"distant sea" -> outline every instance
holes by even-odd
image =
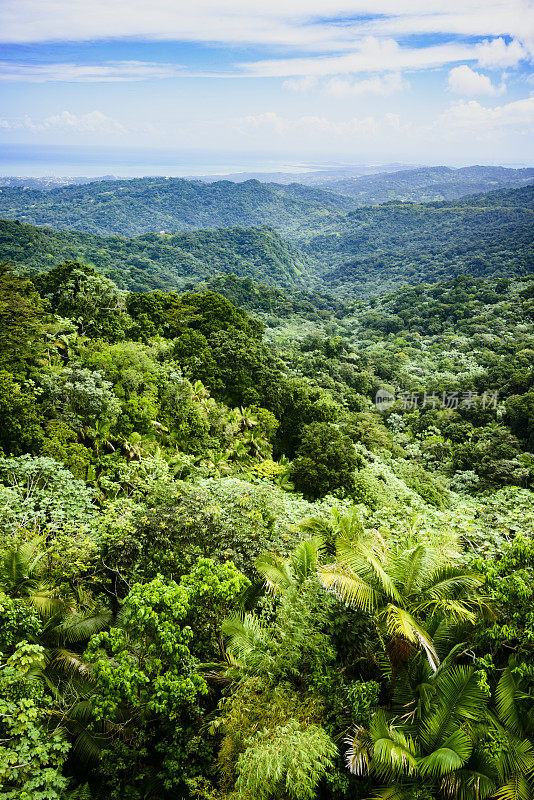
[[[234,152],[210,152],[151,149],[60,146],[55,145],[43,146],[8,144],[0,144],[0,175],[6,176],[59,177],[71,177],[78,176],[97,177],[107,174],[119,177],[131,177],[152,175],[171,176],[225,175],[240,172],[273,172],[304,173],[327,165],[271,158],[249,153],[244,155]]]

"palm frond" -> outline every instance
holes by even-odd
[[[524,729],[520,711],[518,701],[522,699],[531,699],[531,696],[522,691],[513,671],[513,661],[503,671],[496,688],[496,708],[499,719],[509,731],[516,735],[521,735]]]
[[[418,770],[418,762],[415,754],[413,741],[398,729],[391,727],[386,735],[373,741],[373,763],[375,771],[380,778],[387,780],[416,774]]]
[[[371,585],[356,574],[347,566],[341,563],[336,563],[328,566],[320,566],[318,570],[319,579],[324,588],[332,592],[344,603],[349,606],[354,606],[365,611],[372,611],[377,607],[379,595]]]
[[[372,741],[373,753],[372,767],[379,777],[386,780],[396,777],[403,777],[416,774],[417,770],[417,750],[415,742],[410,736],[406,735],[402,729],[394,725],[390,725],[383,710],[379,710],[373,715],[369,729],[369,735]]]
[[[253,614],[246,614],[242,616],[237,616],[222,622],[222,634],[227,639],[226,648],[226,654],[234,664],[254,674],[260,674],[268,672],[274,660],[271,650],[268,633],[260,621]]]
[[[309,517],[301,522],[298,527],[302,532],[311,537],[318,537],[324,540],[333,539],[335,538],[335,526],[333,518],[323,517]]]
[[[351,773],[360,776],[370,773],[370,766],[373,755],[373,742],[368,730],[361,726],[357,726],[352,737],[348,737],[343,741],[350,746],[345,755],[345,761]]]
[[[48,586],[38,585],[29,592],[29,601],[41,617],[46,618],[52,618],[56,616],[61,615],[65,608],[65,603],[59,598],[53,595]]]
[[[533,792],[533,788],[531,782],[526,776],[516,772],[512,777],[495,792],[493,796],[494,800],[532,800]]]
[[[53,632],[59,641],[73,643],[88,640],[91,636],[104,630],[111,623],[112,615],[110,611],[102,611],[97,613],[77,614],[69,614],[69,616],[55,627]]]
[[[456,624],[467,622],[473,624],[477,621],[477,614],[473,609],[473,604],[451,599],[439,599],[426,597],[419,602],[414,603],[412,607],[413,612],[419,615],[439,615]]]
[[[48,667],[51,671],[63,673],[68,678],[72,677],[76,675],[86,679],[91,675],[92,669],[91,665],[84,661],[80,655],[62,648],[59,648],[51,652]]]
[[[415,591],[421,590],[421,574],[427,552],[427,549],[422,543],[416,547],[404,552],[398,562],[402,563],[402,572],[403,584],[405,592],[408,595]]]
[[[255,565],[258,572],[263,578],[268,590],[275,594],[285,592],[292,588],[293,584],[293,577],[290,565],[288,560],[269,553],[264,553],[257,558]]]
[[[382,542],[371,540],[355,540],[341,534],[336,540],[336,558],[338,563],[346,565],[355,573],[368,582],[376,585],[377,590],[383,592],[386,596],[398,600],[399,596],[393,579],[385,568],[387,563],[385,547]]]
[[[427,584],[423,587],[425,594],[436,599],[455,598],[462,597],[478,590],[483,582],[481,576],[475,573],[469,573],[459,567],[452,565],[446,565],[440,567],[431,575]]]
[[[497,786],[493,779],[488,775],[473,769],[464,768],[457,770],[444,778],[440,784],[440,788],[443,795],[448,800],[483,800],[493,796]]]
[[[507,732],[505,728],[496,727],[504,744],[500,751],[500,755],[497,765],[499,775],[503,784],[508,780],[512,780],[514,775],[521,775],[534,780],[534,747],[530,740],[517,737]]]
[[[484,717],[487,703],[487,698],[483,690],[479,685],[477,676],[473,668],[460,665],[456,665],[440,674],[439,678],[436,682],[436,697],[432,712],[421,729],[421,737],[426,751],[430,752],[439,747],[466,721],[476,721]]]
[[[3,585],[5,589],[15,589],[38,580],[40,573],[38,567],[40,562],[44,556],[44,551],[41,549],[42,541],[41,537],[34,537],[28,541],[20,543],[7,551],[2,561],[0,572]]]
[[[419,760],[419,768],[422,775],[429,775],[434,778],[442,778],[464,766],[467,762],[472,752],[472,743],[469,736],[462,729],[457,729],[445,740],[441,746],[426,756]]]
[[[100,759],[104,742],[103,737],[99,737],[92,732],[85,728],[80,728],[73,739],[72,749],[77,758],[84,762],[96,762]]]
[[[381,788],[375,792],[370,800],[413,800],[417,786],[412,787],[408,786],[405,787],[393,786]]]
[[[431,668],[434,672],[440,663],[432,641],[431,637],[410,613],[404,609],[389,603],[383,613],[386,623],[386,628],[390,637],[399,637],[420,647],[424,650]]]
[[[313,574],[316,574],[319,557],[324,549],[324,540],[317,536],[301,542],[297,545],[292,554],[290,560],[293,573],[300,584]]]
[[[444,563],[444,556],[442,552],[435,548],[420,543],[412,547],[396,551],[390,558],[390,569],[396,583],[399,587],[403,587],[404,594],[409,595],[421,592],[429,580],[431,575]]]
[[[445,661],[448,663],[457,655],[468,639],[473,627],[471,623],[467,621],[459,621],[436,615],[436,624],[432,626],[432,619],[426,626],[431,634],[434,645],[442,663]]]

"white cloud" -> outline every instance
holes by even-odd
[[[322,116],[306,115],[291,119],[280,116],[274,112],[266,112],[258,115],[245,117],[239,120],[236,125],[236,131],[242,135],[262,133],[271,136],[277,136],[289,142],[296,141],[308,145],[316,143],[338,141],[354,144],[355,140],[374,140],[377,136],[391,135],[392,131],[406,131],[408,126],[403,126],[398,115],[389,113],[380,118],[371,115],[364,117],[353,117],[347,120],[332,120]]]
[[[393,39],[380,40],[372,35],[362,40],[351,53],[333,56],[319,56],[296,58],[282,58],[242,63],[241,68],[248,74],[270,77],[303,76],[324,76],[351,73],[376,72],[400,72],[407,69],[418,70],[476,58],[474,45],[466,44],[446,44],[418,48],[410,47],[402,47]]]
[[[401,36],[420,33],[438,33],[468,36],[514,36],[519,38],[534,37],[534,23],[531,0],[448,0],[446,11],[442,0],[379,0],[279,0],[199,0],[188,4],[175,0],[91,0],[90,6],[86,0],[2,0],[0,7],[1,39],[6,42],[73,41],[133,37],[148,39],[268,44],[305,47],[314,50],[351,49],[356,38],[366,33],[381,36]]]
[[[84,65],[72,63],[35,64],[27,63],[13,63],[0,61],[0,81],[12,82],[21,81],[36,83],[52,82],[123,82],[140,81],[159,78],[170,78],[179,76],[183,74],[183,69],[180,65],[164,64],[136,61],[112,61],[91,65]]]
[[[494,95],[505,90],[504,84],[497,88],[492,82],[489,77],[473,70],[468,65],[462,65],[454,68],[449,72],[448,83],[448,88],[451,92],[465,96],[482,95]]]
[[[40,121],[27,115],[22,118],[13,120],[0,119],[0,127],[7,129],[17,130],[24,129],[36,132],[52,130],[60,131],[104,133],[122,133],[126,130],[121,123],[97,110],[80,115],[74,114],[67,109],[57,114],[51,115]]]
[[[534,134],[534,96],[492,108],[486,107],[474,100],[466,101],[460,101],[452,106],[438,118],[436,125],[452,133],[456,133],[464,136],[469,133],[483,137],[497,133],[510,132],[518,134]]]
[[[325,81],[320,81],[316,76],[307,76],[300,78],[291,78],[283,81],[283,87],[296,92],[305,92],[313,90],[319,90],[327,94],[340,98],[363,95],[369,95],[386,96],[410,87],[399,73],[388,73],[383,76],[377,75],[367,79],[352,80],[337,76]]]
[[[368,73],[393,73],[475,62],[484,67],[510,67],[527,58],[534,59],[534,12],[532,0],[448,0],[446,10],[442,0],[337,0],[220,0],[197,0],[189,5],[179,0],[76,0],[0,0],[0,42],[23,43],[54,41],[93,41],[131,38],[153,41],[186,41],[216,44],[274,45],[278,56],[235,65],[232,75],[288,78],[288,88],[298,91],[311,90],[313,77]],[[178,65],[118,60],[94,66],[73,64],[3,64],[0,80],[98,82],[143,80],[193,74]],[[442,44],[397,44],[404,38],[420,34],[441,35]],[[357,95],[360,83],[352,83],[353,89],[334,84],[334,91]],[[308,53],[308,57],[284,57],[283,49]]]
[[[479,64],[483,67],[493,68],[494,67],[511,67],[517,65],[520,61],[529,57],[529,52],[527,48],[516,39],[508,43],[501,37],[491,40],[486,40],[476,45],[476,50]]]
[[[368,94],[382,96],[386,96],[402,90],[410,86],[402,77],[399,73],[391,73],[383,76],[384,77],[376,76],[368,79],[352,81],[337,77],[331,79],[325,84],[324,89],[326,92],[340,98],[363,95]]]

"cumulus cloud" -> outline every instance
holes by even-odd
[[[177,77],[183,74],[184,68],[179,65],[165,64],[137,61],[111,61],[90,65],[86,65],[71,63],[55,63],[39,64],[15,62],[0,62],[0,81],[12,82],[21,81],[36,83],[57,82],[126,82]]]
[[[508,43],[501,37],[491,40],[486,40],[476,45],[476,51],[479,65],[483,67],[493,68],[496,67],[510,67],[515,66],[522,60],[529,58],[529,50],[518,40],[514,39]]]
[[[65,110],[57,114],[51,115],[39,121],[27,115],[20,119],[11,120],[5,119],[0,120],[0,127],[13,130],[24,129],[37,132],[50,130],[79,132],[122,133],[126,130],[118,121],[97,110],[80,115]]]
[[[449,72],[448,81],[448,88],[451,92],[465,96],[482,95],[494,95],[504,91],[506,87],[503,82],[500,87],[494,86],[490,78],[483,74],[475,71],[465,64],[454,68]]]
[[[512,130],[514,133],[525,134],[534,134],[534,97],[527,98],[492,108],[484,106],[476,100],[460,101],[452,106],[440,116],[436,124],[439,127],[464,136],[468,133],[483,137],[488,135]]]

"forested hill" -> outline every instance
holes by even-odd
[[[294,237],[335,223],[339,215],[360,207],[394,200],[423,202],[445,200],[506,186],[517,186],[534,180],[534,169],[515,170],[495,167],[471,167],[455,170],[445,167],[426,167],[419,169],[326,182],[323,186],[307,186],[296,183],[285,185],[250,180],[239,183],[226,180],[211,183],[195,180],[156,177],[116,180],[101,179],[88,183],[41,189],[19,186],[3,186],[0,190],[0,217],[19,220],[31,224],[105,235],[131,236],[164,230],[170,232],[240,225],[245,227],[271,225],[284,234]]]
[[[0,222],[0,261],[11,261],[20,271],[43,270],[67,260],[77,260],[94,266],[124,288],[141,291],[157,288],[176,289],[222,274],[233,274],[285,289],[315,288],[338,296],[375,293],[391,290],[400,285],[450,279],[459,273],[481,277],[528,274],[534,270],[534,185],[444,202],[422,204],[393,202],[359,209],[343,214],[324,209],[319,213],[313,203],[303,204],[309,211],[297,237],[293,228],[292,243],[276,231],[281,219],[271,221],[274,227],[201,230],[170,234],[154,232],[132,238],[39,228],[13,221]],[[298,205],[299,201],[279,196],[278,201]]]
[[[482,277],[531,273],[534,269],[534,185],[516,189],[499,191],[449,202],[421,204],[405,203],[388,203],[351,212],[321,234],[310,238],[304,248],[312,258],[334,265],[333,269],[324,275],[324,284],[338,291],[374,293],[406,283],[442,280],[464,273]]]
[[[271,186],[252,180],[241,183],[222,181],[210,184],[199,181],[165,178],[142,178],[131,180],[101,181],[84,185],[67,186],[50,190],[15,188],[1,188],[0,193],[0,217],[19,220],[36,225],[49,225],[55,228],[74,230],[102,235],[113,234],[129,236],[163,230],[169,232],[240,225],[245,227],[269,225],[286,232],[296,231],[303,225],[320,228],[325,218],[336,217],[336,207],[342,212],[358,204],[320,189],[309,190],[302,186],[301,196],[291,187]]]
[[[329,191],[352,198],[360,205],[373,205],[393,200],[425,202],[455,199],[467,195],[501,189],[517,187],[534,182],[534,168],[510,169],[502,167],[472,166],[455,169],[444,166],[437,166],[355,177],[325,181],[320,185]]]
[[[252,229],[232,228],[210,231],[200,231],[171,235],[151,233],[131,238],[119,236],[106,237],[69,231],[56,231],[49,228],[39,228],[16,221],[1,220],[0,225],[0,261],[10,261],[19,271],[29,272],[46,270],[66,260],[77,261],[94,266],[117,283],[119,287],[135,291],[145,291],[153,289],[178,289],[191,282],[195,283],[220,273],[231,273],[285,288],[302,287],[309,282],[307,259],[296,247],[284,240],[271,228]]]

